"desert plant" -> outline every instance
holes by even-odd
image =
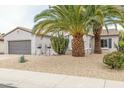
[[[19,63],[25,63],[26,61],[24,55],[22,55],[19,59]]]
[[[119,39],[118,44],[115,44],[116,49],[118,50],[116,51],[119,51],[123,53],[124,53],[124,31],[120,31],[119,34]]]
[[[109,66],[113,69],[116,69],[121,68],[124,63],[124,54],[121,52],[116,51],[118,52],[113,52],[108,54],[104,56],[103,60],[103,64],[104,63]]]
[[[65,54],[66,51],[68,47],[69,41],[69,40],[70,39],[66,38],[65,37],[62,32],[62,34],[61,34],[59,32],[57,36],[52,36],[51,39],[51,43],[52,47],[56,53],[61,54],[59,55],[64,54]]]

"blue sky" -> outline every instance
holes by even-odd
[[[48,6],[44,5],[46,6],[41,5],[41,6],[36,5],[34,6],[29,5],[25,6],[21,6],[22,5],[18,6],[0,6],[0,33],[6,33],[10,31],[16,27],[19,26],[30,28],[32,28],[34,24],[34,23],[33,19],[35,15],[48,8]]]

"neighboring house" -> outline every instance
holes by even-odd
[[[0,54],[3,54],[4,52],[4,37],[3,39],[4,34],[0,34]]]
[[[18,27],[14,29],[13,30],[6,34],[5,35],[4,37],[5,51],[6,54],[34,54],[32,55],[39,54],[43,54],[41,53],[45,54],[49,52],[48,46],[51,46],[50,38],[52,37],[50,35],[46,35],[43,37],[34,35],[33,33],[32,35],[32,31],[33,30],[22,27]],[[117,49],[114,47],[114,43],[117,44],[118,42],[118,38],[119,32],[113,29],[109,29],[109,32],[108,32],[104,30],[102,31],[101,36],[101,43],[102,51],[105,52],[109,52],[114,51]],[[91,33],[88,34],[83,37],[84,39],[85,50],[86,54],[90,54],[93,53],[94,49],[94,35]],[[68,37],[69,37],[69,41],[68,52],[66,53],[71,53],[72,47],[71,43],[72,39],[72,36],[65,35]],[[54,53],[52,49],[51,48],[52,52],[53,53]],[[41,50],[40,48],[41,46]]]
[[[118,39],[119,41],[118,34],[119,36],[119,31],[118,31],[114,29],[109,29],[109,32],[108,32],[105,30],[102,31],[101,36],[101,45],[103,54],[105,52],[111,52],[116,50],[115,45],[116,44],[118,44]],[[86,54],[90,54],[93,53],[94,49],[94,35],[91,33],[89,33],[83,37],[84,39],[85,50]],[[69,50],[72,50],[71,46],[73,46],[71,44],[72,36],[69,36],[70,41],[69,46]]]
[[[44,53],[45,54],[48,50],[47,48],[50,44],[50,36],[48,35],[43,36],[45,37],[37,36],[32,34],[32,30],[30,29],[29,29],[22,27],[18,27],[16,28],[9,32],[10,33],[5,34],[4,39],[5,50],[5,54],[30,54],[34,55],[36,54],[40,54]]]

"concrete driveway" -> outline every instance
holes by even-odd
[[[0,69],[0,87],[4,85],[4,87],[8,86],[9,87],[28,88],[108,88],[117,87],[121,88],[124,87],[124,82],[120,81],[116,81],[101,79],[92,78],[84,77],[73,76],[65,75],[56,74],[44,73],[37,72],[25,71],[9,69]]]

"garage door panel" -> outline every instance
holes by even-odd
[[[31,41],[29,40],[25,40],[21,41],[9,41],[8,43],[9,45],[8,44],[9,48],[9,54],[31,54]]]

